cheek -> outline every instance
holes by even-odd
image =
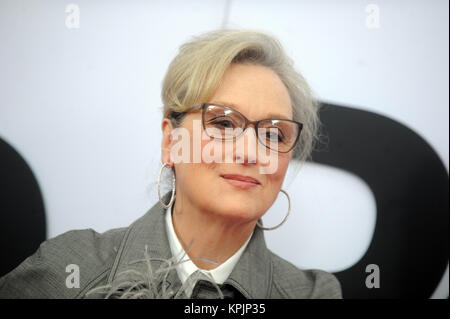
[[[266,174],[267,186],[267,191],[270,192],[278,193],[279,190],[282,186],[288,167],[290,160],[290,156],[287,156],[283,154],[284,155],[279,155],[277,159],[276,158],[277,164],[275,171],[271,174]]]
[[[277,162],[278,160],[277,167],[273,174],[266,174],[266,179],[265,177],[266,184],[263,190],[264,194],[261,198],[261,204],[263,207],[262,212],[266,212],[271,206],[277,198],[282,187],[283,182],[287,171],[290,160],[290,156],[283,155],[278,155]]]
[[[275,174],[276,174],[277,178],[281,178],[284,179],[284,177],[287,171],[290,160],[291,157],[287,155],[280,155],[278,158],[278,168]]]
[[[189,183],[190,186],[194,188],[204,188],[211,183],[212,183],[216,174],[211,174],[216,171],[217,166],[220,161],[216,161],[206,162],[203,155],[207,154],[211,154],[210,157],[213,157],[214,153],[209,151],[213,142],[206,140],[201,140],[194,141],[191,134],[190,155],[191,158],[189,163],[180,163],[185,173],[184,175],[186,183]],[[198,153],[194,157],[194,152]],[[197,143],[196,147],[193,143]]]
[[[187,137],[187,143],[183,143],[183,150],[187,150],[188,152],[186,160],[181,160],[177,165],[177,177],[179,177],[180,186],[184,189],[188,189],[190,193],[195,194],[196,190],[205,189],[205,185],[211,183],[214,176],[211,171],[215,169],[217,165],[215,162],[207,163],[203,160],[202,153],[208,153],[208,146],[211,142],[207,140],[198,139],[198,134],[194,134],[192,126],[186,124],[185,128],[188,133],[185,137]],[[184,159],[185,156],[181,157]]]

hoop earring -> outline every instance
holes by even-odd
[[[163,163],[163,164],[160,169],[159,172],[157,184],[158,184],[158,193],[159,201],[164,208],[170,208],[173,204],[175,197],[175,183],[176,181],[175,174],[172,178],[172,191],[171,198],[168,204],[167,205],[162,202],[162,200],[160,192],[160,187],[161,175],[164,168],[170,168],[170,166],[168,167],[166,166],[171,164],[169,163]]]
[[[273,227],[263,227],[258,220],[257,225],[258,227],[263,230],[273,230],[278,228],[284,224],[290,214],[291,208],[291,202],[289,194],[284,190],[282,189],[279,190],[284,193],[286,196],[288,200],[288,211],[281,223]]]

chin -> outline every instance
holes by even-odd
[[[242,219],[244,220],[255,219],[258,214],[258,205],[253,198],[244,202],[242,200],[235,197],[229,198],[231,196],[224,196],[222,197],[218,197],[213,205],[217,207],[217,209],[213,209],[215,212],[223,217],[228,217],[234,219]]]

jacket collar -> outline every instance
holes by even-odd
[[[152,269],[155,270],[162,266],[162,262],[156,259],[169,259],[172,257],[165,225],[165,210],[158,201],[146,214],[137,220],[128,228],[121,246],[119,250],[112,270],[108,280],[110,282],[122,271],[127,269],[131,266],[136,269],[142,270],[146,267],[145,263],[136,261],[143,260],[145,247],[146,246],[150,257],[156,260],[151,260]],[[257,227],[255,227],[254,233],[242,255],[228,278],[224,284],[228,284],[234,287],[247,298],[256,299],[263,299],[270,297],[270,289],[272,285],[272,265],[270,253],[266,246],[263,231]],[[181,287],[181,283],[176,272],[177,271],[170,271],[167,278],[167,283],[173,291],[177,291]],[[170,192],[163,196],[163,201],[168,202],[170,198]]]

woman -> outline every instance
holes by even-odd
[[[110,289],[108,296],[129,296],[212,298],[224,297],[237,298],[341,298],[340,284],[333,275],[321,270],[301,270],[269,251],[265,245],[263,231],[277,228],[285,222],[290,210],[290,196],[281,188],[290,160],[304,161],[310,154],[317,128],[317,106],[304,79],[296,71],[276,40],[262,32],[221,30],[207,33],[183,45],[169,67],[163,84],[162,97],[164,104],[161,151],[162,164],[159,177],[166,168],[172,172],[172,191],[161,197],[148,213],[127,228],[111,230],[102,234],[89,230],[71,231],[43,243],[38,251],[0,281],[0,297],[47,297],[68,298],[101,297]],[[280,193],[285,193],[289,206],[286,213],[280,212],[280,225],[272,227],[263,227],[260,219],[272,205]],[[145,287],[129,278],[133,275],[145,273],[160,274],[152,279],[156,286]]]

